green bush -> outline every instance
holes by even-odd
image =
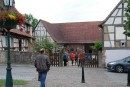
[[[100,42],[96,42],[95,41],[94,46],[90,47],[94,50],[101,51],[102,49],[102,43]]]

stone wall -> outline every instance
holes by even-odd
[[[6,63],[6,57],[7,59],[6,53],[8,52],[4,51],[0,51],[0,63]]]
[[[21,52],[15,51],[11,51],[10,55],[11,59],[11,63],[20,64],[34,64],[35,56],[36,58],[37,53],[31,52]],[[0,51],[0,63],[6,63],[7,57],[7,51]]]
[[[11,63],[18,64],[34,64],[34,59],[35,61],[36,55],[39,53],[29,52],[23,52],[15,51],[11,51],[10,55],[11,59]],[[0,51],[0,64],[4,63],[5,65],[7,58],[7,51]],[[102,53],[98,53],[101,55],[98,55],[99,59],[98,63],[99,61],[99,67],[104,67],[105,64],[104,59],[105,61],[105,56],[103,56],[105,52],[104,50]],[[62,61],[62,57],[60,57],[60,61]],[[62,64],[59,65],[62,66]]]

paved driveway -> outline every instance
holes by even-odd
[[[30,65],[22,65],[14,64],[16,65],[12,64],[12,75],[13,79],[17,79],[26,80],[32,80],[37,74],[36,70],[35,70],[34,66]],[[4,65],[0,64],[0,79],[5,79],[6,77],[6,65]]]
[[[81,83],[82,69],[76,66],[68,66],[66,67],[51,67],[51,69],[48,73],[46,83],[46,87],[127,87],[127,73],[119,73],[107,72],[106,69],[98,68],[85,68],[85,83]],[[25,86],[21,86],[24,87],[39,87],[39,83],[40,84],[37,80],[37,72],[35,70],[34,66],[28,65],[13,65],[12,68],[13,79],[18,79],[33,80],[30,83]],[[6,66],[4,65],[0,65],[0,79],[6,78],[5,77],[6,73]]]
[[[104,74],[108,76],[108,77],[116,82],[124,84],[127,84],[127,73],[121,73],[111,72],[107,72],[107,70],[104,70]],[[106,71],[106,72],[105,73],[105,71]]]

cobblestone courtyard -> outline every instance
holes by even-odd
[[[47,76],[46,83],[46,87],[127,87],[127,73],[119,73],[107,72],[106,69],[100,68],[85,68],[85,83],[81,83],[82,69],[76,66],[72,66],[70,65],[66,67],[52,67]],[[37,73],[34,67],[35,66],[29,65],[12,65],[12,71],[13,79],[17,79],[30,80],[30,82],[25,86],[14,86],[17,87],[39,87],[39,82],[37,80]],[[0,65],[0,79],[4,79],[6,75],[6,66],[4,65]]]

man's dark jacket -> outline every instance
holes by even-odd
[[[48,56],[41,54],[39,54],[36,58],[35,62],[35,66],[38,72],[45,72],[49,71],[51,63],[50,62],[50,58],[49,60]]]

